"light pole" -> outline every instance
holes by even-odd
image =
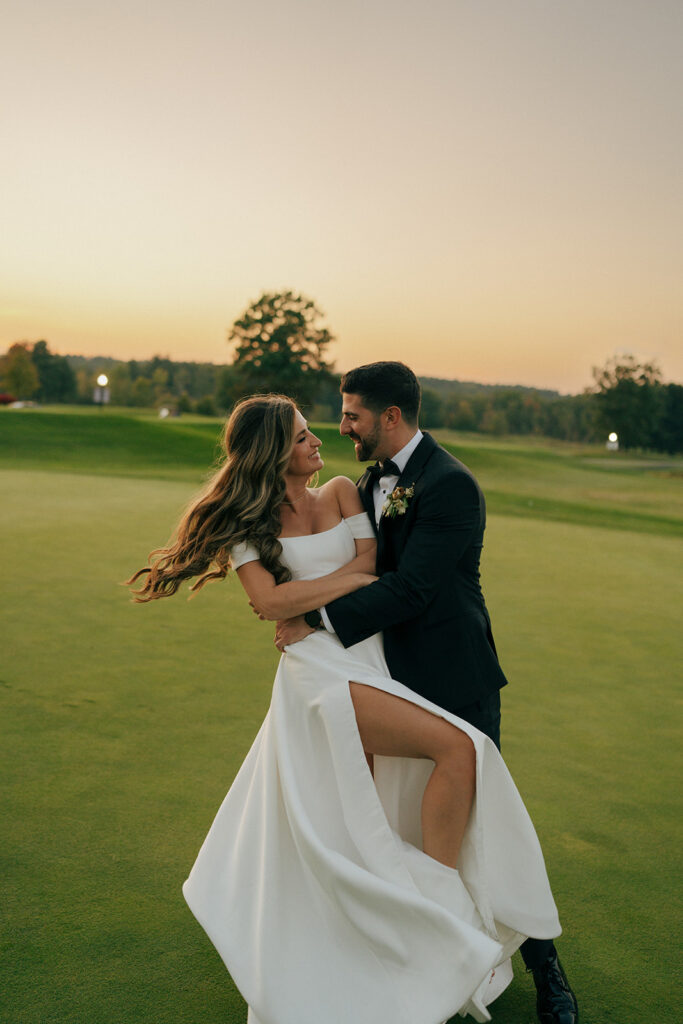
[[[94,402],[102,409],[103,405],[108,403],[110,399],[110,392],[108,386],[108,378],[105,374],[101,374],[97,377],[96,386],[94,389],[93,398]]]

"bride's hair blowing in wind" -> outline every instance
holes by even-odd
[[[225,577],[230,567],[230,550],[237,543],[248,540],[259,552],[261,562],[278,584],[291,579],[291,573],[281,562],[282,546],[277,538],[281,528],[278,510],[286,495],[284,477],[293,447],[295,403],[285,395],[269,394],[246,398],[236,405],[226,425],[223,438],[224,460],[199,497],[193,501],[183,516],[168,547],[153,550],[149,557],[150,565],[139,570],[125,584],[131,586],[142,577],[147,576],[139,589],[132,591],[134,601],[142,603],[173,595],[184,580],[198,577],[191,590],[199,590],[208,581]]]

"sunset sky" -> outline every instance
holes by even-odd
[[[0,352],[14,341],[44,339],[59,353],[228,361],[228,327],[263,290],[299,290],[319,303],[337,340],[330,354],[340,370],[373,359],[403,358],[420,374],[579,391],[590,383],[592,366],[619,352],[658,361],[667,380],[683,380],[683,3],[679,0],[255,0],[116,0],[5,0],[0,45],[2,161],[0,200]]]

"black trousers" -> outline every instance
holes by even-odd
[[[488,736],[500,751],[500,729],[501,713],[500,692],[496,691],[484,699],[457,710],[456,714]],[[529,938],[519,947],[527,969],[532,970],[545,962],[550,956],[555,954],[555,947],[552,940]]]

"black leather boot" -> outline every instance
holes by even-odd
[[[537,991],[537,1014],[541,1024],[578,1024],[579,1019],[577,1000],[569,984],[564,971],[556,953],[554,953],[541,965],[531,970]]]

